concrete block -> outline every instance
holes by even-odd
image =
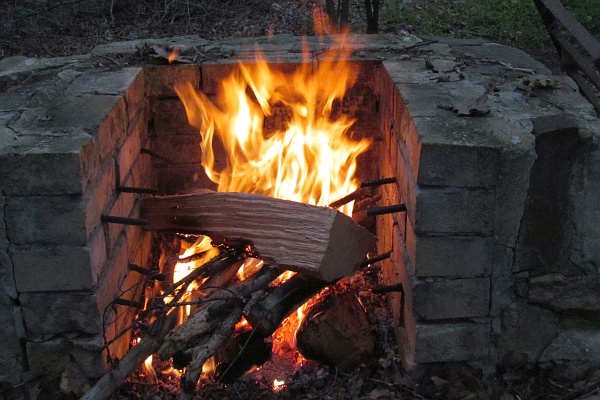
[[[471,318],[488,316],[490,304],[490,278],[454,279],[450,280],[441,278],[434,281],[417,281],[413,283],[413,311],[418,318],[429,320],[439,320],[461,318]]]
[[[87,237],[85,208],[83,202],[80,198],[69,196],[30,196],[28,197],[15,197],[7,199],[5,210],[8,235],[11,243],[17,245],[37,244],[46,245],[66,245],[81,246],[85,245]]]
[[[32,248],[28,247],[12,247],[10,251],[12,256],[16,286],[18,293],[44,291],[50,292],[68,290],[82,290],[92,288],[95,282],[90,263],[90,249],[86,247],[65,246]]]
[[[144,74],[146,93],[146,97],[177,97],[174,87],[175,83],[180,83],[184,84],[190,82],[194,88],[200,88],[200,72],[197,66],[193,65],[186,65],[184,66],[168,66],[144,67]]]
[[[416,328],[417,333],[415,361],[419,363],[432,362],[444,362],[484,360],[489,356],[490,340],[490,335],[491,323],[479,323],[457,322],[459,323],[435,324],[417,323]]]
[[[96,335],[102,333],[102,319],[96,301],[96,296],[92,292],[42,293],[22,293],[19,297],[21,303],[25,327],[28,334],[51,334],[72,333],[76,332]]]
[[[416,209],[412,210],[408,207],[408,215],[414,225],[416,235],[441,234],[445,235],[464,234],[490,236],[493,231],[494,214],[495,210],[494,192],[482,189],[437,188],[429,187],[418,187],[416,193]]]
[[[83,193],[87,185],[88,179],[96,171],[95,147],[93,138],[85,133],[76,136],[54,137],[42,137],[28,136],[22,137],[10,143],[10,147],[0,147],[0,182],[2,186],[2,190],[6,196],[75,195]]]
[[[415,272],[417,277],[438,276],[451,276],[467,278],[489,276],[492,264],[493,242],[491,238],[472,236],[434,236],[430,237],[416,235],[410,223],[406,233],[406,244],[411,262],[415,268]]]

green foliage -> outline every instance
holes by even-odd
[[[529,47],[542,46],[547,37],[547,35],[533,2],[529,0],[416,0],[407,2],[398,0],[393,0],[383,15],[389,16],[390,20],[408,27],[414,33],[419,34],[438,35],[468,38],[481,38],[510,43],[518,46]],[[599,0],[587,0],[594,3]],[[577,2],[583,0],[571,0]]]

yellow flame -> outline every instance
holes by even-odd
[[[351,140],[349,132],[354,120],[344,115],[333,118],[332,109],[335,101],[343,97],[347,88],[356,81],[356,71],[347,60],[349,53],[343,43],[338,43],[325,54],[316,67],[306,59],[293,73],[286,74],[274,68],[260,54],[255,64],[239,65],[239,72],[224,79],[215,104],[204,94],[194,89],[190,83],[175,85],[175,89],[184,104],[190,124],[199,128],[201,136],[202,165],[208,177],[218,185],[218,191],[247,192],[316,205],[325,206],[358,188],[358,182],[354,177],[358,156],[367,150],[370,143],[367,139]],[[264,120],[273,115],[276,107],[283,108],[289,116],[282,129],[271,132],[263,132]],[[347,204],[340,211],[351,215],[352,204]],[[224,163],[218,155],[224,151],[227,156]]]
[[[274,379],[273,383],[273,387],[274,391],[278,391],[284,388],[285,386],[285,381],[276,379]]]

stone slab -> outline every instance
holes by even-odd
[[[14,305],[12,299],[0,291],[0,326],[3,326],[0,330],[0,381],[4,377],[19,373],[22,369],[24,359],[21,348],[20,339],[15,325],[14,314]]]

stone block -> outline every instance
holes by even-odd
[[[82,200],[78,197],[66,196],[29,196],[27,197],[12,197],[7,199],[5,210],[8,235],[11,243],[17,245],[37,244],[46,245],[66,245],[81,246],[85,245],[87,237],[85,208]]]
[[[600,332],[594,327],[590,326],[585,328],[573,328],[562,330],[558,335],[544,350],[540,357],[539,362],[552,362],[562,366],[560,376],[567,377],[570,379],[584,379],[590,371],[597,370],[600,365]]]
[[[86,247],[65,246],[53,247],[36,248],[26,247],[12,247],[11,251],[16,287],[19,293],[28,292],[46,291],[48,292],[68,290],[79,290],[90,289],[95,284],[95,280],[90,263],[90,249]]]
[[[559,332],[558,325],[559,321],[552,311],[518,302],[512,304],[504,309],[501,316],[501,332],[495,332],[495,342],[500,358],[512,358],[516,357],[524,362],[537,362],[542,354],[548,346],[556,337]]]
[[[141,68],[132,67],[130,68],[124,68],[113,71],[105,72],[99,72],[91,71],[85,72],[72,81],[68,88],[64,92],[66,96],[78,96],[83,94],[104,95],[115,95],[119,96],[124,95],[141,71]]]
[[[453,237],[443,236],[436,236],[430,237],[416,235],[410,225],[406,232],[406,244],[411,262],[415,268],[416,276],[420,277],[435,276],[451,276],[467,278],[474,277],[489,276],[492,264],[493,243],[491,238],[472,236],[457,236]]]
[[[414,225],[416,234],[425,236],[429,234],[444,235],[467,234],[471,235],[490,236],[493,230],[494,214],[494,192],[482,189],[418,187],[416,193],[416,209],[408,209],[408,215]]]
[[[6,225],[5,212],[6,198],[0,193],[0,249],[6,248],[8,245],[7,227]],[[0,183],[0,189],[1,187],[1,181]]]
[[[0,293],[3,293],[14,299],[18,298],[17,297],[17,292],[15,283],[13,263],[11,258],[6,249],[0,248]]]
[[[528,296],[530,302],[562,312],[575,311],[600,311],[600,278],[597,274],[591,275],[567,276],[560,273],[553,273],[529,278],[529,285]]]
[[[188,65],[184,66],[168,66],[144,67],[144,77],[147,97],[176,97],[177,95],[174,89],[174,85],[178,83],[184,84],[188,82],[195,88],[200,88],[200,72],[197,66],[193,65]]]
[[[5,381],[2,377],[8,376],[21,371],[24,359],[21,348],[20,338],[16,326],[14,318],[14,305],[12,299],[4,293],[0,291],[0,326],[3,326],[0,330],[0,381]]]
[[[106,367],[102,353],[102,336],[92,336],[72,339],[62,338],[39,342],[29,341],[26,344],[26,350],[30,371],[37,374],[41,374],[46,373],[52,376],[59,376],[69,369],[69,364],[74,363],[87,379],[96,379],[102,376]]]
[[[515,291],[513,287],[514,283],[514,278],[512,272],[512,265],[514,254],[514,249],[499,245],[494,245],[493,256],[493,263],[491,275],[491,316],[495,317],[499,316],[502,310],[511,304],[516,300]]]
[[[421,145],[418,163],[418,172],[413,170],[419,184],[482,188],[493,188],[498,184],[501,159],[500,142],[499,136],[513,135],[509,126],[471,118],[459,118],[451,117],[412,117]],[[406,106],[412,114],[412,106]],[[414,167],[414,162],[410,165]]]
[[[2,186],[2,190],[6,196],[75,195],[83,193],[87,185],[88,179],[95,171],[97,167],[94,148],[94,140],[85,133],[77,136],[63,137],[44,137],[26,136],[12,142],[6,147],[0,146],[0,182]]]
[[[490,303],[490,278],[450,279],[439,278],[434,281],[418,281],[413,283],[413,311],[418,318],[428,320],[439,320],[461,318],[471,318],[488,316]]]
[[[51,293],[42,292],[38,293],[21,293],[19,299],[21,303],[24,321],[27,334],[45,334],[77,333],[97,335],[102,333],[102,319],[96,301],[96,295],[91,292],[77,292]]]
[[[487,322],[478,323],[458,322],[457,323],[435,324],[417,323],[416,328],[416,350],[415,359],[417,363],[434,362],[443,362],[466,361],[484,360],[489,356],[491,323]]]
[[[153,128],[152,133],[153,136],[172,135],[200,135],[197,127],[193,127],[189,122],[183,104],[179,98],[161,98],[157,99],[150,99],[151,119],[151,123]],[[155,150],[160,154],[160,149]]]

